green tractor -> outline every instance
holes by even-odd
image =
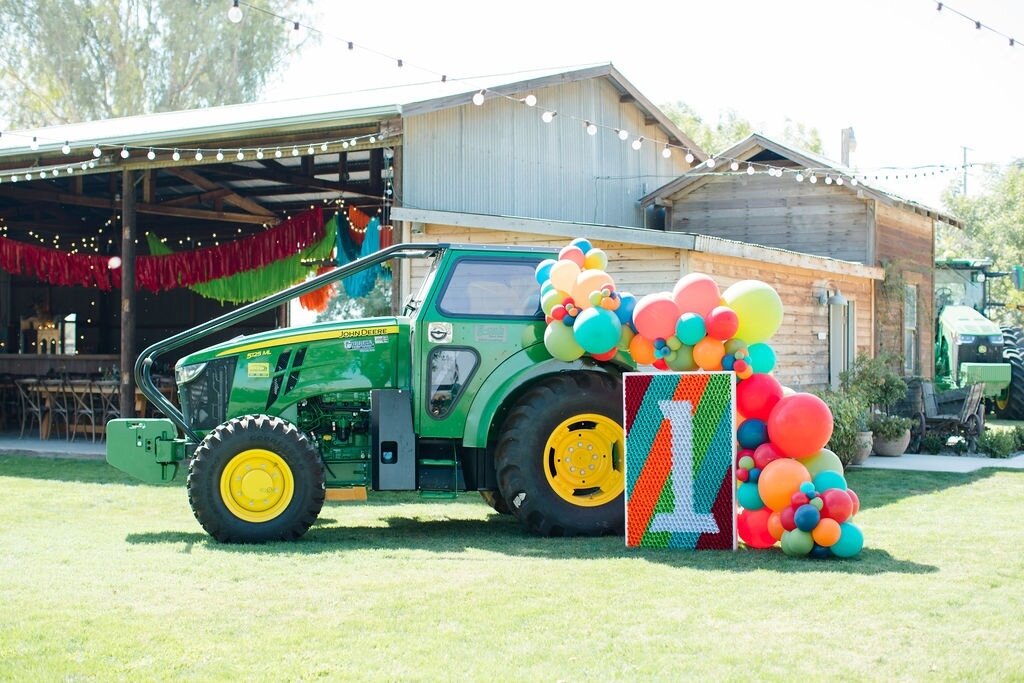
[[[988,284],[991,279],[1010,274],[991,270],[991,259],[948,259],[937,261],[934,278],[937,316],[935,349],[937,382],[947,388],[963,387],[980,382],[985,385],[985,396],[997,417],[1016,420],[1024,419],[1024,334],[1019,327],[1000,326],[985,316],[986,308],[1002,305],[988,301]]]
[[[138,386],[167,418],[118,419],[108,423],[107,462],[150,484],[169,482],[186,463],[188,500],[197,520],[208,533],[221,542],[257,542],[298,539],[311,527],[326,500],[365,499],[367,491],[419,491],[426,498],[454,498],[460,491],[477,491],[497,512],[515,515],[527,530],[547,536],[620,534],[624,525],[624,439],[622,425],[621,373],[632,368],[622,356],[606,363],[587,358],[568,363],[552,359],[543,345],[545,322],[534,272],[541,259],[557,257],[556,249],[402,244],[396,245],[156,343],[141,354],[134,368]],[[235,338],[180,358],[174,366],[180,409],[161,395],[151,375],[157,357],[341,279],[396,259],[412,268],[418,259],[425,276],[420,291],[409,299],[401,316],[316,324]]]

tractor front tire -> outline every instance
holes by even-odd
[[[554,376],[543,380],[525,393],[511,410],[499,433],[495,456],[500,493],[522,525],[529,531],[545,536],[590,536],[624,533],[624,446],[621,379],[595,372],[577,372]]]
[[[302,536],[317,518],[324,501],[324,471],[320,456],[307,439],[294,425],[279,418],[262,415],[251,415],[232,419],[211,431],[197,449],[190,465],[187,481],[188,497],[195,517],[206,531],[218,541],[228,543],[258,543],[280,540],[294,540]]]

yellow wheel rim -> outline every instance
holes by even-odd
[[[1006,409],[1009,404],[1009,389],[1004,390],[1006,391],[1000,393],[995,399],[995,403],[998,410],[1002,411]]]
[[[276,453],[262,449],[248,449],[237,454],[226,465],[220,480],[220,491],[223,502],[232,514],[244,521],[258,523],[270,521],[280,515],[291,502],[294,492],[294,477],[288,464]]]
[[[624,438],[622,426],[617,422],[602,415],[592,414],[580,414],[565,420],[554,429],[547,440],[544,451],[544,471],[551,488],[558,496],[574,505],[585,507],[597,507],[615,499],[624,491],[624,470],[623,466]]]

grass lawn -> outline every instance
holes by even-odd
[[[100,462],[0,457],[0,680],[198,680],[265,681],[309,679],[558,681],[613,680],[1020,680],[1024,674],[1024,552],[1024,472],[984,470],[974,476],[862,470],[847,477],[864,504],[857,520],[866,534],[866,548],[854,561],[789,559],[779,551],[687,552],[626,550],[621,539],[540,539],[524,535],[509,518],[496,516],[473,494],[448,503],[421,502],[413,495],[378,494],[365,504],[327,503],[316,526],[299,543],[225,547],[209,539],[191,516],[183,486],[139,486]]]

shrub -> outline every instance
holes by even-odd
[[[840,373],[841,386],[845,392],[858,394],[865,403],[871,406],[880,408],[887,413],[893,405],[905,398],[907,393],[907,383],[893,368],[900,360],[892,354],[884,353],[874,357],[859,355],[850,369]]]
[[[1020,425],[1016,425],[1013,430],[1014,442],[1014,451],[1024,451],[1024,426]]]
[[[885,440],[892,440],[900,437],[912,426],[913,422],[909,418],[887,415],[874,415],[868,424],[869,429],[872,431],[875,437]]]
[[[947,440],[948,436],[935,433],[926,433],[921,442],[920,451],[930,454],[939,454],[942,450]]]
[[[978,450],[987,454],[994,458],[1005,458],[1012,454],[1015,450],[1015,436],[1014,432],[1003,430],[996,430],[988,429],[978,438]]]
[[[857,433],[867,430],[865,418],[867,410],[866,406],[858,396],[853,394],[825,391],[818,394],[828,406],[833,416],[833,432],[826,447],[838,456],[844,467],[851,463],[857,451]]]

